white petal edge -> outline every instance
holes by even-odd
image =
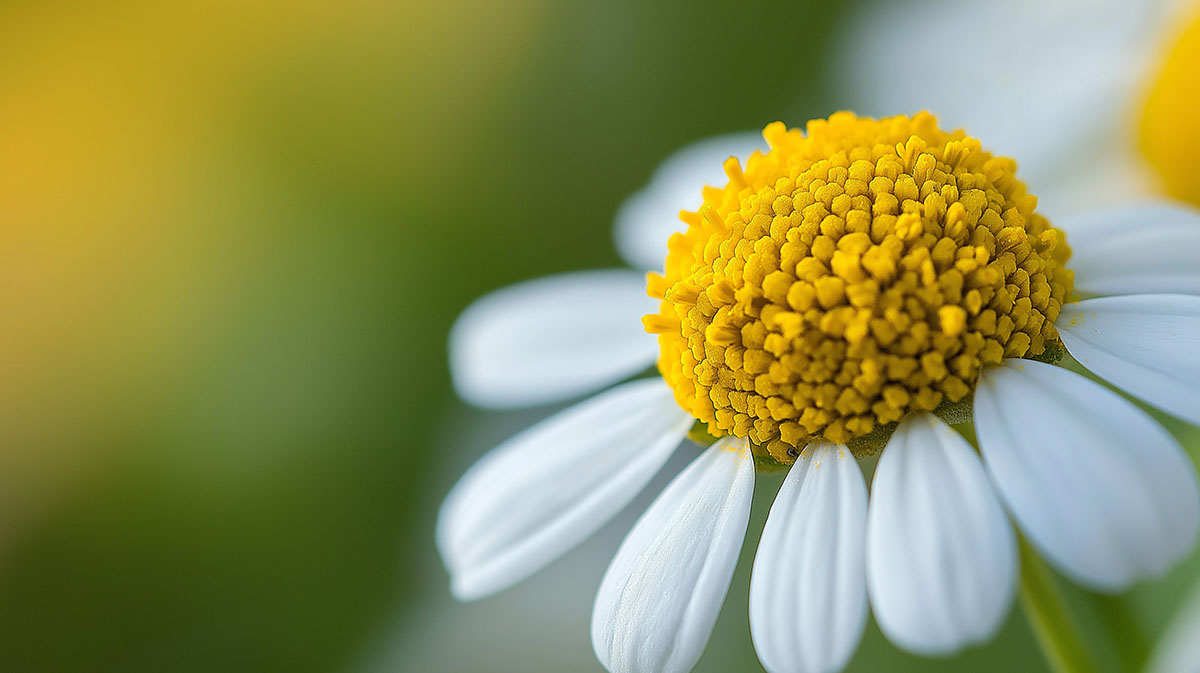
[[[729,438],[716,442],[679,474],[655,501],[625,539],[605,575],[597,595],[592,618],[592,643],[598,659],[610,673],[685,673],[694,667],[707,643],[728,590],[744,538],[750,510],[754,479],[754,463],[747,441]]]
[[[662,270],[667,251],[667,241],[672,234],[687,229],[678,216],[681,210],[696,211],[702,202],[702,190],[706,185],[723,186],[729,181],[723,170],[723,163],[731,156],[737,156],[744,166],[747,159],[755,150],[766,149],[760,132],[738,132],[704,139],[685,146],[668,157],[656,170],[649,184],[626,199],[616,212],[614,238],[618,252],[626,262],[637,269]]]
[[[867,527],[867,584],[873,610],[882,631],[895,645],[925,656],[954,654],[965,646],[985,642],[996,632],[1011,606],[1016,587],[1017,553],[1013,531],[975,450],[955,431],[932,414],[920,413],[903,421],[890,439],[877,466],[872,485]]]
[[[1192,589],[1189,597],[1172,618],[1166,630],[1156,643],[1143,673],[1200,673],[1200,640],[1197,636],[1200,632],[1200,583]]]
[[[792,466],[772,506],[756,554],[750,585],[749,616],[754,647],[764,668],[771,673],[833,673],[845,667],[861,639],[867,612],[864,560],[864,546],[867,511],[867,491],[860,467],[847,448],[825,442],[807,447]]]
[[[1130,295],[1098,298],[1065,305],[1055,325],[1069,353],[1085,367],[1106,380],[1154,406],[1193,424],[1200,425],[1200,295]]]
[[[509,587],[544,567],[597,530],[639,493],[685,437],[693,419],[675,404],[671,390],[660,378],[630,382],[571,407],[522,432],[491,451],[467,471],[447,497],[441,509],[437,529],[437,544],[451,575],[453,593],[459,600],[475,600]]]
[[[1002,499],[1035,548],[1062,572],[1080,584],[1102,591],[1120,591],[1139,579],[1160,574],[1188,552],[1195,542],[1200,514],[1200,501],[1194,468],[1176,441],[1145,413],[1115,393],[1073,372],[1048,364],[1026,360],[1008,360],[1002,365],[983,372],[975,396],[976,429],[984,460]]]
[[[597,390],[642,371],[653,363],[659,351],[655,337],[644,332],[641,317],[657,310],[657,303],[646,295],[645,275],[629,270],[600,270],[561,274],[524,282],[487,294],[468,307],[455,322],[450,334],[450,359],[453,382],[460,397],[478,406],[504,409],[559,401]]]
[[[1168,201],[1151,201],[1129,204],[1060,219],[1055,223],[1065,231],[1073,253],[1067,265],[1076,272],[1075,290],[1088,295],[1105,295],[1159,293],[1200,294],[1200,266],[1195,252],[1200,248],[1200,211],[1193,207]]]

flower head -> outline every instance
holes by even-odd
[[[1035,212],[1036,200],[1015,177],[1016,162],[982,151],[976,139],[939,130],[931,114],[875,120],[842,113],[809,123],[806,133],[774,123],[763,131],[771,151],[751,156],[744,171],[735,159],[725,163],[729,181],[724,189],[709,188],[698,213],[683,213],[688,230],[671,238],[665,276],[651,275],[650,294],[663,300],[661,311],[645,320],[648,329],[661,335],[659,368],[682,407],[709,426],[711,434],[747,437],[789,465],[802,448],[820,437],[843,445],[916,411],[929,411],[967,398],[984,366],[999,364],[1004,357],[1039,357],[1059,342],[1054,323],[1072,284],[1061,233]]]
[[[1112,592],[1168,568],[1193,546],[1200,523],[1200,499],[1194,469],[1173,438],[1123,396],[1054,363],[1066,350],[1087,369],[1170,414],[1200,425],[1200,281],[1193,252],[1200,244],[1200,214],[1174,205],[1137,205],[1053,225],[1040,215],[1010,159],[993,156],[963,132],[943,133],[929,114],[874,120],[841,113],[798,132],[773,123],[763,133],[770,150],[725,162],[725,187],[704,189],[669,243],[663,273],[650,275],[649,292],[659,305],[644,321],[659,347],[646,349],[632,317],[645,301],[631,294],[628,273],[574,275],[506,290],[468,311],[453,336],[460,386],[479,386],[473,399],[505,403],[540,387],[567,394],[622,377],[657,357],[661,376],[626,382],[560,413],[503,444],[470,469],[447,498],[439,518],[438,543],[460,599],[482,598],[532,574],[601,526],[639,492],[699,420],[717,437],[658,497],[627,536],[600,585],[593,614],[592,640],[597,656],[610,671],[685,673],[697,663],[715,623],[743,543],[758,464],[791,464],[766,521],[750,580],[750,628],[757,653],[770,673],[833,673],[845,666],[861,637],[869,602],[884,633],[901,647],[927,655],[947,654],[992,636],[1010,607],[1018,572],[1012,518],[1037,550],[1066,575],[1091,588]],[[856,457],[883,447],[869,490]],[[973,422],[978,449],[944,419]],[[536,322],[536,340],[522,339],[525,322]],[[547,355],[554,366],[523,367]]]

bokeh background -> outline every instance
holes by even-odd
[[[843,105],[830,62],[836,25],[867,2],[701,2],[686,11],[668,3],[527,0],[160,3],[143,0],[14,0],[0,5],[0,671],[598,672],[587,638],[591,599],[609,557],[648,495],[592,540],[532,580],[476,605],[455,604],[432,543],[437,504],[462,470],[494,443],[552,409],[500,414],[470,409],[455,399],[449,384],[444,342],[455,315],[479,294],[512,282],[558,271],[617,265],[610,232],[613,212],[669,152],[704,136],[825,115]],[[898,653],[872,625],[852,671],[1045,670],[1031,635],[1016,609],[999,638],[954,660],[926,661]],[[757,671],[744,614],[750,543],[701,671]],[[1147,635],[1160,631],[1199,571],[1195,557],[1171,574],[1123,598]],[[1096,597],[1067,587],[1089,637],[1104,650],[1105,626],[1085,617]],[[760,530],[774,488],[760,488],[750,531]],[[1196,431],[1169,424],[1194,454],[1200,445]]]

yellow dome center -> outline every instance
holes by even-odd
[[[982,368],[1006,357],[1037,357],[1059,340],[1053,324],[1072,286],[1072,274],[1062,266],[1069,254],[1061,233],[1035,212],[1036,199],[1015,176],[1016,162],[981,151],[979,142],[959,132],[944,133],[930,114],[874,120],[840,113],[807,124],[807,133],[774,122],[762,132],[771,150],[750,156],[744,172],[735,158],[726,162],[727,186],[705,188],[699,213],[680,213],[689,229],[670,238],[665,276],[650,275],[649,294],[662,300],[660,312],[644,318],[647,330],[660,335],[659,369],[682,407],[707,424],[710,434],[744,436],[779,461],[789,464],[807,443],[822,438],[843,444],[899,421],[907,413],[962,401],[969,396]]]
[[[1200,172],[1197,168],[1197,158],[1200,154],[1200,125],[1196,124],[1194,116],[1200,105],[1200,13],[1172,47],[1154,83],[1144,109],[1141,126],[1141,142],[1145,154],[1161,178],[1168,193],[1177,198],[1200,205]]]

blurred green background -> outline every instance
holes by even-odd
[[[0,671],[600,671],[588,644],[587,619],[603,567],[638,507],[542,575],[477,606],[453,603],[431,539],[438,503],[462,469],[492,444],[548,410],[503,415],[467,409],[449,387],[444,341],[455,314],[481,293],[515,281],[559,271],[617,265],[609,225],[621,199],[643,184],[658,161],[690,140],[783,119],[795,125],[838,107],[823,62],[839,3],[700,2],[685,12],[668,3],[514,1],[173,4],[169,2],[15,1],[0,5],[0,452]],[[1016,611],[999,639],[956,660],[931,662],[898,654],[872,626],[852,670],[1043,670],[1030,634]],[[744,617],[748,564],[743,562],[702,671],[757,670]],[[1129,600],[1150,631],[1160,628],[1197,566],[1195,558],[1162,582],[1139,588]],[[751,531],[760,529],[774,488],[761,488]]]

